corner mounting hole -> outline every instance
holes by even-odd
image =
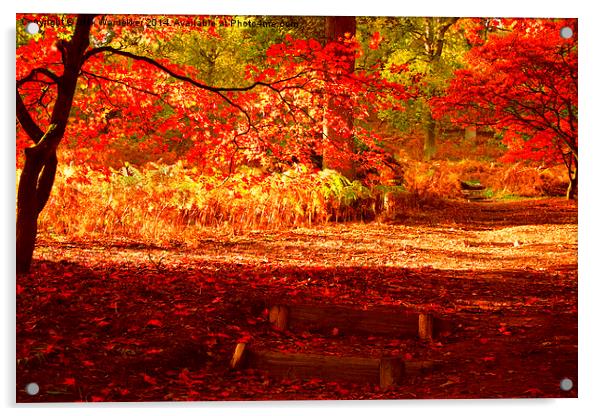
[[[26,385],[25,390],[27,394],[33,396],[38,394],[40,390],[39,386],[37,383],[33,382]]]
[[[573,387],[573,383],[571,379],[569,378],[563,378],[560,382],[560,386],[561,390],[566,391],[570,391]]]
[[[566,27],[561,28],[560,32],[560,36],[565,39],[570,39],[573,35],[573,31],[570,27],[566,26]]]
[[[38,34],[40,29],[39,25],[37,23],[33,22],[28,22],[25,28],[25,29],[28,34],[33,35]]]

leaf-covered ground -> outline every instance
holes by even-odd
[[[323,228],[218,236],[208,233],[194,248],[160,247],[133,241],[60,241],[41,234],[32,273],[17,277],[17,398],[18,402],[66,401],[258,400],[297,399],[381,399],[532,397],[577,397],[577,205],[558,198],[500,203],[449,203],[398,219],[399,223],[337,224]],[[312,380],[275,380],[256,370],[229,371],[228,364],[237,342],[246,341],[259,348],[357,356],[401,356],[408,360],[434,360],[440,364],[432,373],[408,378],[405,383],[383,392],[376,386]],[[314,303],[364,306],[397,305],[416,311],[429,311],[453,323],[451,330],[433,343],[382,336],[360,336],[331,333],[277,332],[267,325],[267,307],[276,303]],[[33,381],[41,387],[38,395],[29,396],[24,387]],[[575,385],[568,391],[560,390],[560,380],[570,378]]]

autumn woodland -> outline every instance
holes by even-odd
[[[577,202],[578,196],[577,19],[398,17],[17,15],[16,60],[16,397],[19,402],[165,401],[577,397]]]

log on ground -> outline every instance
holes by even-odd
[[[339,333],[346,334],[388,335],[397,337],[410,338],[418,336],[422,339],[429,340],[438,335],[439,328],[444,328],[439,319],[426,315],[405,311],[399,307],[389,306],[376,306],[366,310],[345,306],[299,305],[275,305],[270,309],[269,318],[272,325],[281,330],[288,329],[292,330],[297,329],[330,333],[336,328]]]
[[[396,357],[369,358],[359,357],[345,357],[314,354],[289,353],[273,351],[264,351],[252,349],[242,343],[237,345],[231,364],[233,369],[250,368],[266,371],[272,378],[307,379],[316,378],[333,381],[341,381],[361,384],[368,383],[377,384],[384,389],[401,383],[406,375],[406,363],[400,358]],[[407,375],[416,375],[431,367],[430,362],[412,362],[408,367],[410,371]]]

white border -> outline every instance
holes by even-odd
[[[3,204],[4,236],[1,240],[2,266],[2,318],[0,367],[4,376],[0,381],[0,404],[10,408],[14,400],[14,228],[15,210],[14,135],[14,12],[86,12],[156,14],[236,14],[278,15],[299,14],[303,15],[492,16],[548,17],[579,17],[580,46],[580,151],[579,288],[579,399],[555,400],[467,400],[367,402],[275,402],[119,405],[115,404],[89,405],[84,409],[75,405],[33,406],[20,409],[20,413],[71,414],[107,412],[107,408],[119,415],[142,409],[150,415],[162,415],[175,410],[179,413],[213,413],[261,415],[300,415],[342,412],[358,415],[373,411],[383,414],[405,414],[498,415],[533,413],[549,415],[592,414],[601,408],[600,355],[600,331],[596,322],[601,315],[599,294],[602,266],[599,244],[600,222],[599,206],[600,174],[598,157],[602,155],[600,125],[602,110],[599,103],[602,96],[599,79],[600,65],[600,35],[598,31],[600,15],[594,8],[595,1],[564,0],[544,1],[504,0],[500,2],[449,0],[413,2],[394,2],[390,0],[334,0],[269,1],[265,0],[228,0],[209,2],[138,0],[104,0],[100,2],[64,0],[20,0],[14,8],[4,4],[1,18],[3,23],[1,78],[4,94],[2,101],[4,110],[0,112],[3,149],[1,192],[5,198]]]
[[[556,0],[544,1],[505,0],[501,2],[491,2],[480,0],[460,0],[452,1],[434,0],[418,2],[396,2],[384,0],[366,0],[362,1],[352,0],[301,0],[297,1],[277,0],[248,0],[198,1],[193,3],[185,0],[156,1],[150,0],[109,0],[100,2],[63,0],[20,0],[15,8],[22,12],[50,12],[54,13],[83,12],[140,13],[175,14],[231,14],[286,15],[290,14],[313,15],[347,15],[364,16],[368,15],[397,16],[491,16],[546,17],[574,17],[589,6],[579,0],[567,1]]]

